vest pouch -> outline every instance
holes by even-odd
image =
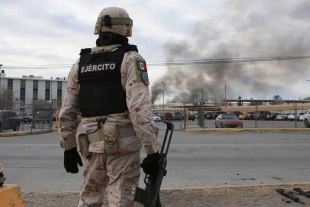
[[[77,144],[78,146],[78,150],[85,159],[86,159],[90,158],[91,154],[91,152],[89,152],[89,142],[86,134],[82,133],[80,133],[76,135]]]
[[[118,131],[116,124],[114,123],[106,123],[101,127],[103,127],[104,135],[104,146],[105,152],[109,154],[118,153],[119,143],[118,144],[117,133],[118,135],[117,129]]]

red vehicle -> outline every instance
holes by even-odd
[[[240,120],[238,118],[235,114],[219,114],[217,118],[215,120],[215,127],[218,128],[243,128],[243,122]]]
[[[165,120],[172,120],[173,118],[172,114],[170,113],[163,113],[162,115],[162,119]]]
[[[28,123],[26,122],[31,123],[32,121],[32,114],[24,112],[20,112],[19,115],[19,116],[21,120],[21,122]]]

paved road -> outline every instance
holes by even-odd
[[[309,133],[304,132],[292,133],[261,133],[253,132],[197,134],[175,131],[168,156],[168,174],[164,179],[163,188],[177,188],[198,187],[222,185],[265,184],[275,184],[303,182],[308,182],[310,173],[310,140]],[[31,135],[19,137],[0,137],[0,161],[4,167],[4,173],[7,178],[7,183],[19,184],[23,192],[36,191],[44,192],[51,191],[78,191],[82,182],[82,171],[75,175],[66,173],[63,167],[63,151],[59,146],[59,137],[57,131],[39,135]],[[164,123],[158,123],[160,129],[160,140],[163,136],[165,127]],[[144,152],[141,152],[141,159],[145,156]],[[140,183],[142,184],[142,176]],[[180,124],[176,122],[175,125]]]

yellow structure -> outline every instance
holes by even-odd
[[[258,105],[257,108],[258,111],[276,111],[293,110],[295,109],[300,110],[305,110],[310,109],[310,104],[307,103],[303,104],[299,103],[294,106],[294,104],[290,104],[274,105]],[[225,109],[225,106],[221,106],[221,111],[227,112],[232,111],[252,112],[256,111],[256,106],[227,106]]]
[[[25,207],[23,202],[22,195],[21,191],[19,186],[14,184],[5,184],[1,187],[0,188],[0,206],[3,207]]]

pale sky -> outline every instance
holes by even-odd
[[[133,20],[133,37],[129,38],[130,43],[138,46],[139,52],[149,65],[148,70],[152,95],[156,101],[161,101],[162,86],[161,82],[165,82],[166,96],[171,99],[190,100],[199,98],[200,87],[206,91],[205,96],[212,100],[213,95],[207,92],[211,89],[216,92],[218,97],[222,97],[224,93],[224,85],[226,81],[228,98],[253,98],[268,99],[275,95],[280,95],[283,99],[290,98],[302,98],[309,97],[310,73],[309,67],[310,59],[244,63],[234,64],[171,66],[156,66],[157,62],[211,59],[216,58],[247,58],[289,56],[308,56],[310,45],[310,2],[306,0],[296,0],[292,1],[282,0],[193,0],[145,1],[141,0],[99,1],[65,0],[61,1],[9,0],[0,0],[0,22],[1,26],[0,39],[0,64],[8,77],[20,77],[24,75],[42,76],[48,79],[52,77],[66,77],[72,65],[79,57],[80,48],[94,47],[97,36],[93,34],[95,23],[99,13],[103,8],[113,6],[125,8]]]

